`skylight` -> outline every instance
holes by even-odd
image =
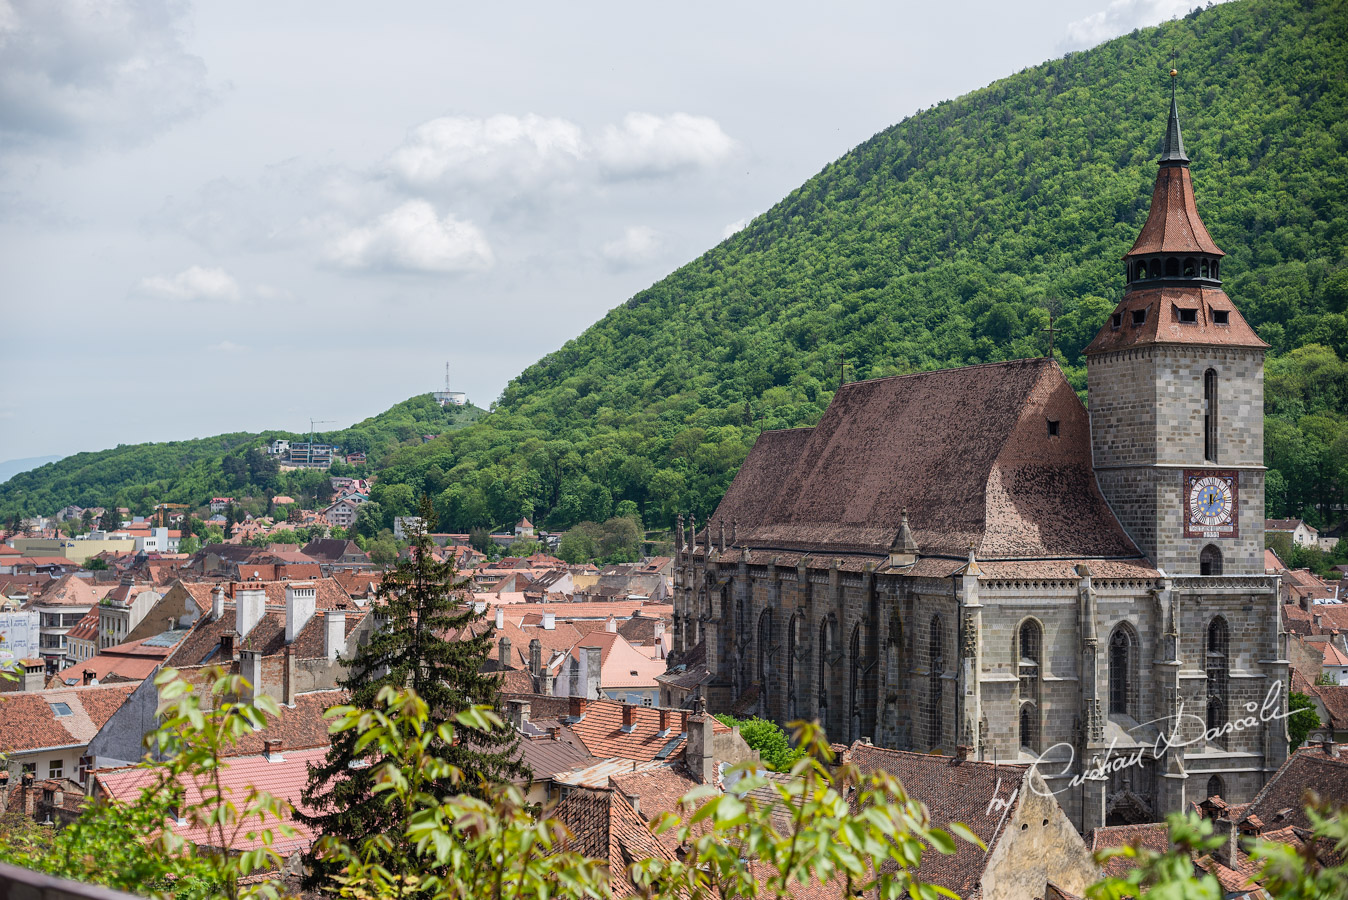
[[[61,702],[60,702],[50,704],[54,714],[58,717],[69,716],[73,714],[71,708],[67,703]]]

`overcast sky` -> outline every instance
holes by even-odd
[[[265,428],[306,430],[311,417],[342,427],[441,385],[449,361],[454,386],[486,408],[511,377],[638,291],[711,247],[853,146],[909,114],[1047,59],[1183,13],[1198,0],[942,0],[938,2],[499,3],[197,2],[162,0],[0,0],[0,329],[6,378],[0,394],[0,460]]]

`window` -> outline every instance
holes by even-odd
[[[31,763],[23,763],[21,769],[21,775],[36,775],[37,765],[36,761]]]
[[[1215,545],[1206,545],[1200,553],[1200,575],[1222,575],[1222,556],[1220,551]]]
[[[1179,322],[1187,324],[1195,324],[1197,321],[1197,310],[1193,308],[1178,308],[1178,312]]]
[[[943,650],[945,641],[944,626],[941,618],[938,614],[930,621],[927,653],[929,666],[927,708],[927,730],[930,748],[940,747],[944,737],[943,728],[944,720],[942,672],[944,668]]]
[[[647,695],[642,697],[641,705],[645,707],[651,707],[653,704],[653,700],[651,696]]]
[[[1134,310],[1132,313],[1132,325],[1137,326],[1144,324],[1146,320],[1147,309]]]
[[[1136,268],[1136,274],[1135,278],[1138,280],[1147,279],[1147,268],[1145,262],[1139,262]]]
[[[1190,258],[1184,259],[1183,268],[1183,275],[1186,277],[1194,277],[1197,273],[1196,263],[1194,259]]]
[[[1038,702],[1042,645],[1042,634],[1039,624],[1033,620],[1027,620],[1020,626],[1017,642],[1018,655],[1017,672],[1019,680],[1020,698],[1024,701]]]
[[[819,711],[819,719],[827,728],[828,686],[827,658],[831,651],[830,640],[830,620],[826,618],[820,626],[818,653],[816,694]]]
[[[1225,310],[1213,310],[1212,315],[1213,323],[1217,325],[1229,325],[1229,311]]]
[[[1208,278],[1210,274],[1209,260],[1204,259],[1201,263],[1201,277]]]
[[[1122,320],[1122,314],[1116,312],[1111,317],[1111,326],[1113,329],[1117,329],[1121,326]]]
[[[1109,649],[1109,713],[1114,714],[1130,715],[1129,697],[1131,685],[1130,680],[1133,643],[1129,631],[1123,627],[1118,627],[1110,638]]]
[[[1207,798],[1221,797],[1224,791],[1224,786],[1220,776],[1214,775],[1208,779],[1207,786]]]
[[[1047,425],[1048,435],[1051,437],[1059,436],[1060,423],[1059,420],[1051,420],[1047,420]]]
[[[1227,694],[1229,663],[1229,631],[1224,618],[1217,616],[1210,621],[1206,637],[1205,670],[1207,677],[1207,691],[1206,728],[1218,747],[1226,750]]]
[[[63,760],[57,759],[49,761],[49,773],[48,777],[54,779],[63,777]]]
[[[1205,459],[1212,462],[1217,462],[1217,450],[1218,382],[1217,373],[1212,369],[1208,369],[1204,375],[1204,433]]]
[[[71,708],[67,703],[61,702],[48,704],[51,706],[54,715],[58,717],[69,716],[73,714]]]
[[[1025,702],[1020,706],[1019,715],[1019,729],[1020,749],[1024,752],[1033,754],[1038,752],[1039,740],[1039,718],[1036,704],[1029,702]]]

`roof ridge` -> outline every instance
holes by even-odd
[[[1003,366],[1008,367],[1020,364],[1039,364],[1050,363],[1057,364],[1056,359],[1048,357],[1039,356],[1035,357],[1019,357],[1014,359],[959,366],[952,366],[857,380],[847,382],[841,387],[849,387],[855,385],[869,384],[893,380],[938,374],[968,371]],[[801,426],[793,429],[773,429],[777,431],[799,430],[814,426]]]

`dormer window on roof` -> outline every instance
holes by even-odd
[[[1230,325],[1230,315],[1228,310],[1212,310],[1212,320],[1214,325]]]
[[[1132,326],[1139,326],[1145,323],[1147,314],[1147,310],[1145,308],[1132,311]]]
[[[1177,307],[1178,319],[1180,323],[1189,324],[1197,324],[1197,308],[1189,308]]]

